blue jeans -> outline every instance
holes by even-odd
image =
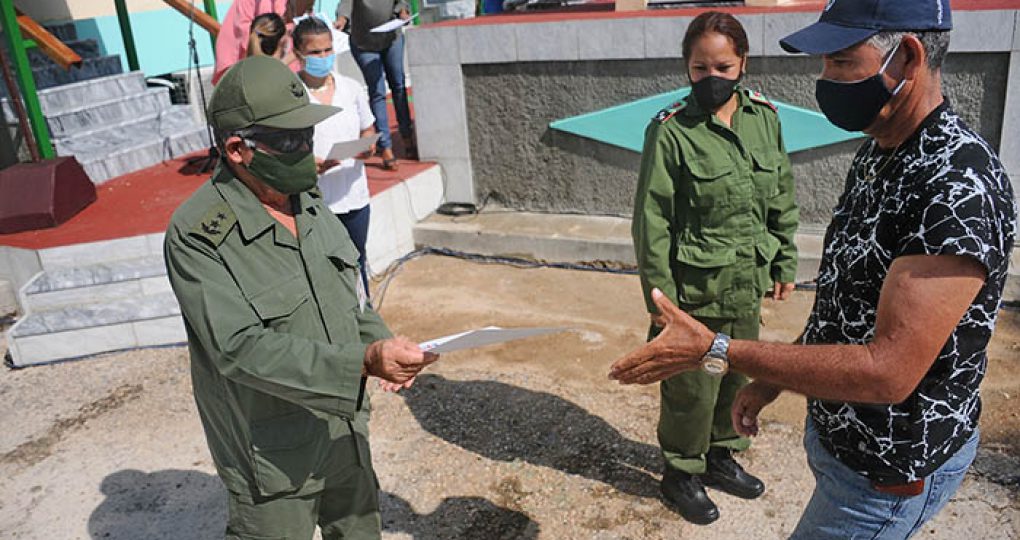
[[[335,214],[346,228],[351,239],[359,253],[359,264],[362,283],[367,297],[370,291],[368,283],[366,264],[366,248],[368,232],[370,220],[370,205],[366,205],[365,207],[342,214]]]
[[[410,137],[413,129],[405,84],[404,67],[404,37],[402,32],[398,32],[396,39],[389,47],[381,51],[365,51],[358,48],[352,41],[350,45],[353,57],[360,69],[367,85],[370,107],[375,118],[375,126],[380,135],[377,146],[381,149],[391,148],[392,144],[386,102],[386,88],[387,82],[393,99],[401,136]]]
[[[976,455],[980,433],[975,431],[967,442],[947,461],[927,478],[923,493],[912,497],[903,497],[877,492],[871,485],[870,481],[836,459],[819,442],[817,431],[809,417],[805,430],[804,443],[809,465],[816,479],[816,487],[790,540],[843,540],[847,539],[866,540],[882,540],[905,539],[913,535],[946,504],[959,487]]]

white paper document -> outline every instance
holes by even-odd
[[[557,327],[510,328],[505,329],[499,327],[492,326],[438,338],[418,344],[422,350],[439,354],[496,344],[504,342],[566,331],[569,328]]]
[[[393,31],[406,25],[411,22],[411,18],[404,20],[406,19],[395,18],[375,27],[369,30],[372,33],[384,33]]]
[[[326,157],[327,160],[333,160],[342,161],[349,158],[352,158],[370,149],[379,137],[378,133],[372,135],[354,140],[338,142],[333,145]]]

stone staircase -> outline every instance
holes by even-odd
[[[161,252],[162,233],[129,238],[41,250],[39,256],[43,270],[21,288],[19,298],[25,314],[8,331],[9,362],[16,367],[61,361],[113,351],[184,343],[186,338],[179,307],[169,285]]]
[[[149,88],[141,72],[122,73],[119,56],[101,56],[95,40],[78,40],[72,24],[47,27],[83,57],[82,66],[65,70],[37,50],[30,50],[30,60],[39,90],[38,95],[58,156],[75,155],[95,184],[210,146],[207,128],[195,121],[189,105],[172,105],[168,87]],[[8,98],[2,100],[3,113],[10,124],[17,119]]]

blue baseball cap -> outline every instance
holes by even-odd
[[[790,53],[829,54],[848,48],[884,31],[946,31],[952,28],[950,0],[829,0],[817,22],[780,40],[781,47]]]

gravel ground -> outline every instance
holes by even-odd
[[[429,257],[410,262],[392,281],[380,310],[395,330],[417,340],[491,324],[506,326],[561,325],[575,329],[569,333],[447,355],[420,377],[415,387],[398,395],[373,393],[372,448],[381,485],[385,539],[674,539],[709,534],[714,538],[784,538],[793,528],[813,486],[800,445],[804,412],[803,398],[787,395],[766,411],[763,433],[741,460],[769,486],[761,500],[745,501],[712,491],[723,517],[709,528],[688,525],[658,499],[657,484],[661,466],[655,443],[657,388],[622,387],[605,379],[610,362],[643,340],[646,320],[635,277],[559,270],[527,270]],[[0,444],[0,539],[209,539],[221,537],[226,513],[224,494],[211,463],[191,395],[187,353],[183,347],[125,352],[77,362],[0,372],[0,406],[4,412]],[[982,426],[984,437],[979,459],[956,498],[918,537],[928,539],[1020,539],[1020,421],[1017,416],[1020,387],[1020,316],[1005,313],[991,349]],[[790,303],[765,306],[763,339],[790,340],[800,331],[813,295],[800,291]]]

